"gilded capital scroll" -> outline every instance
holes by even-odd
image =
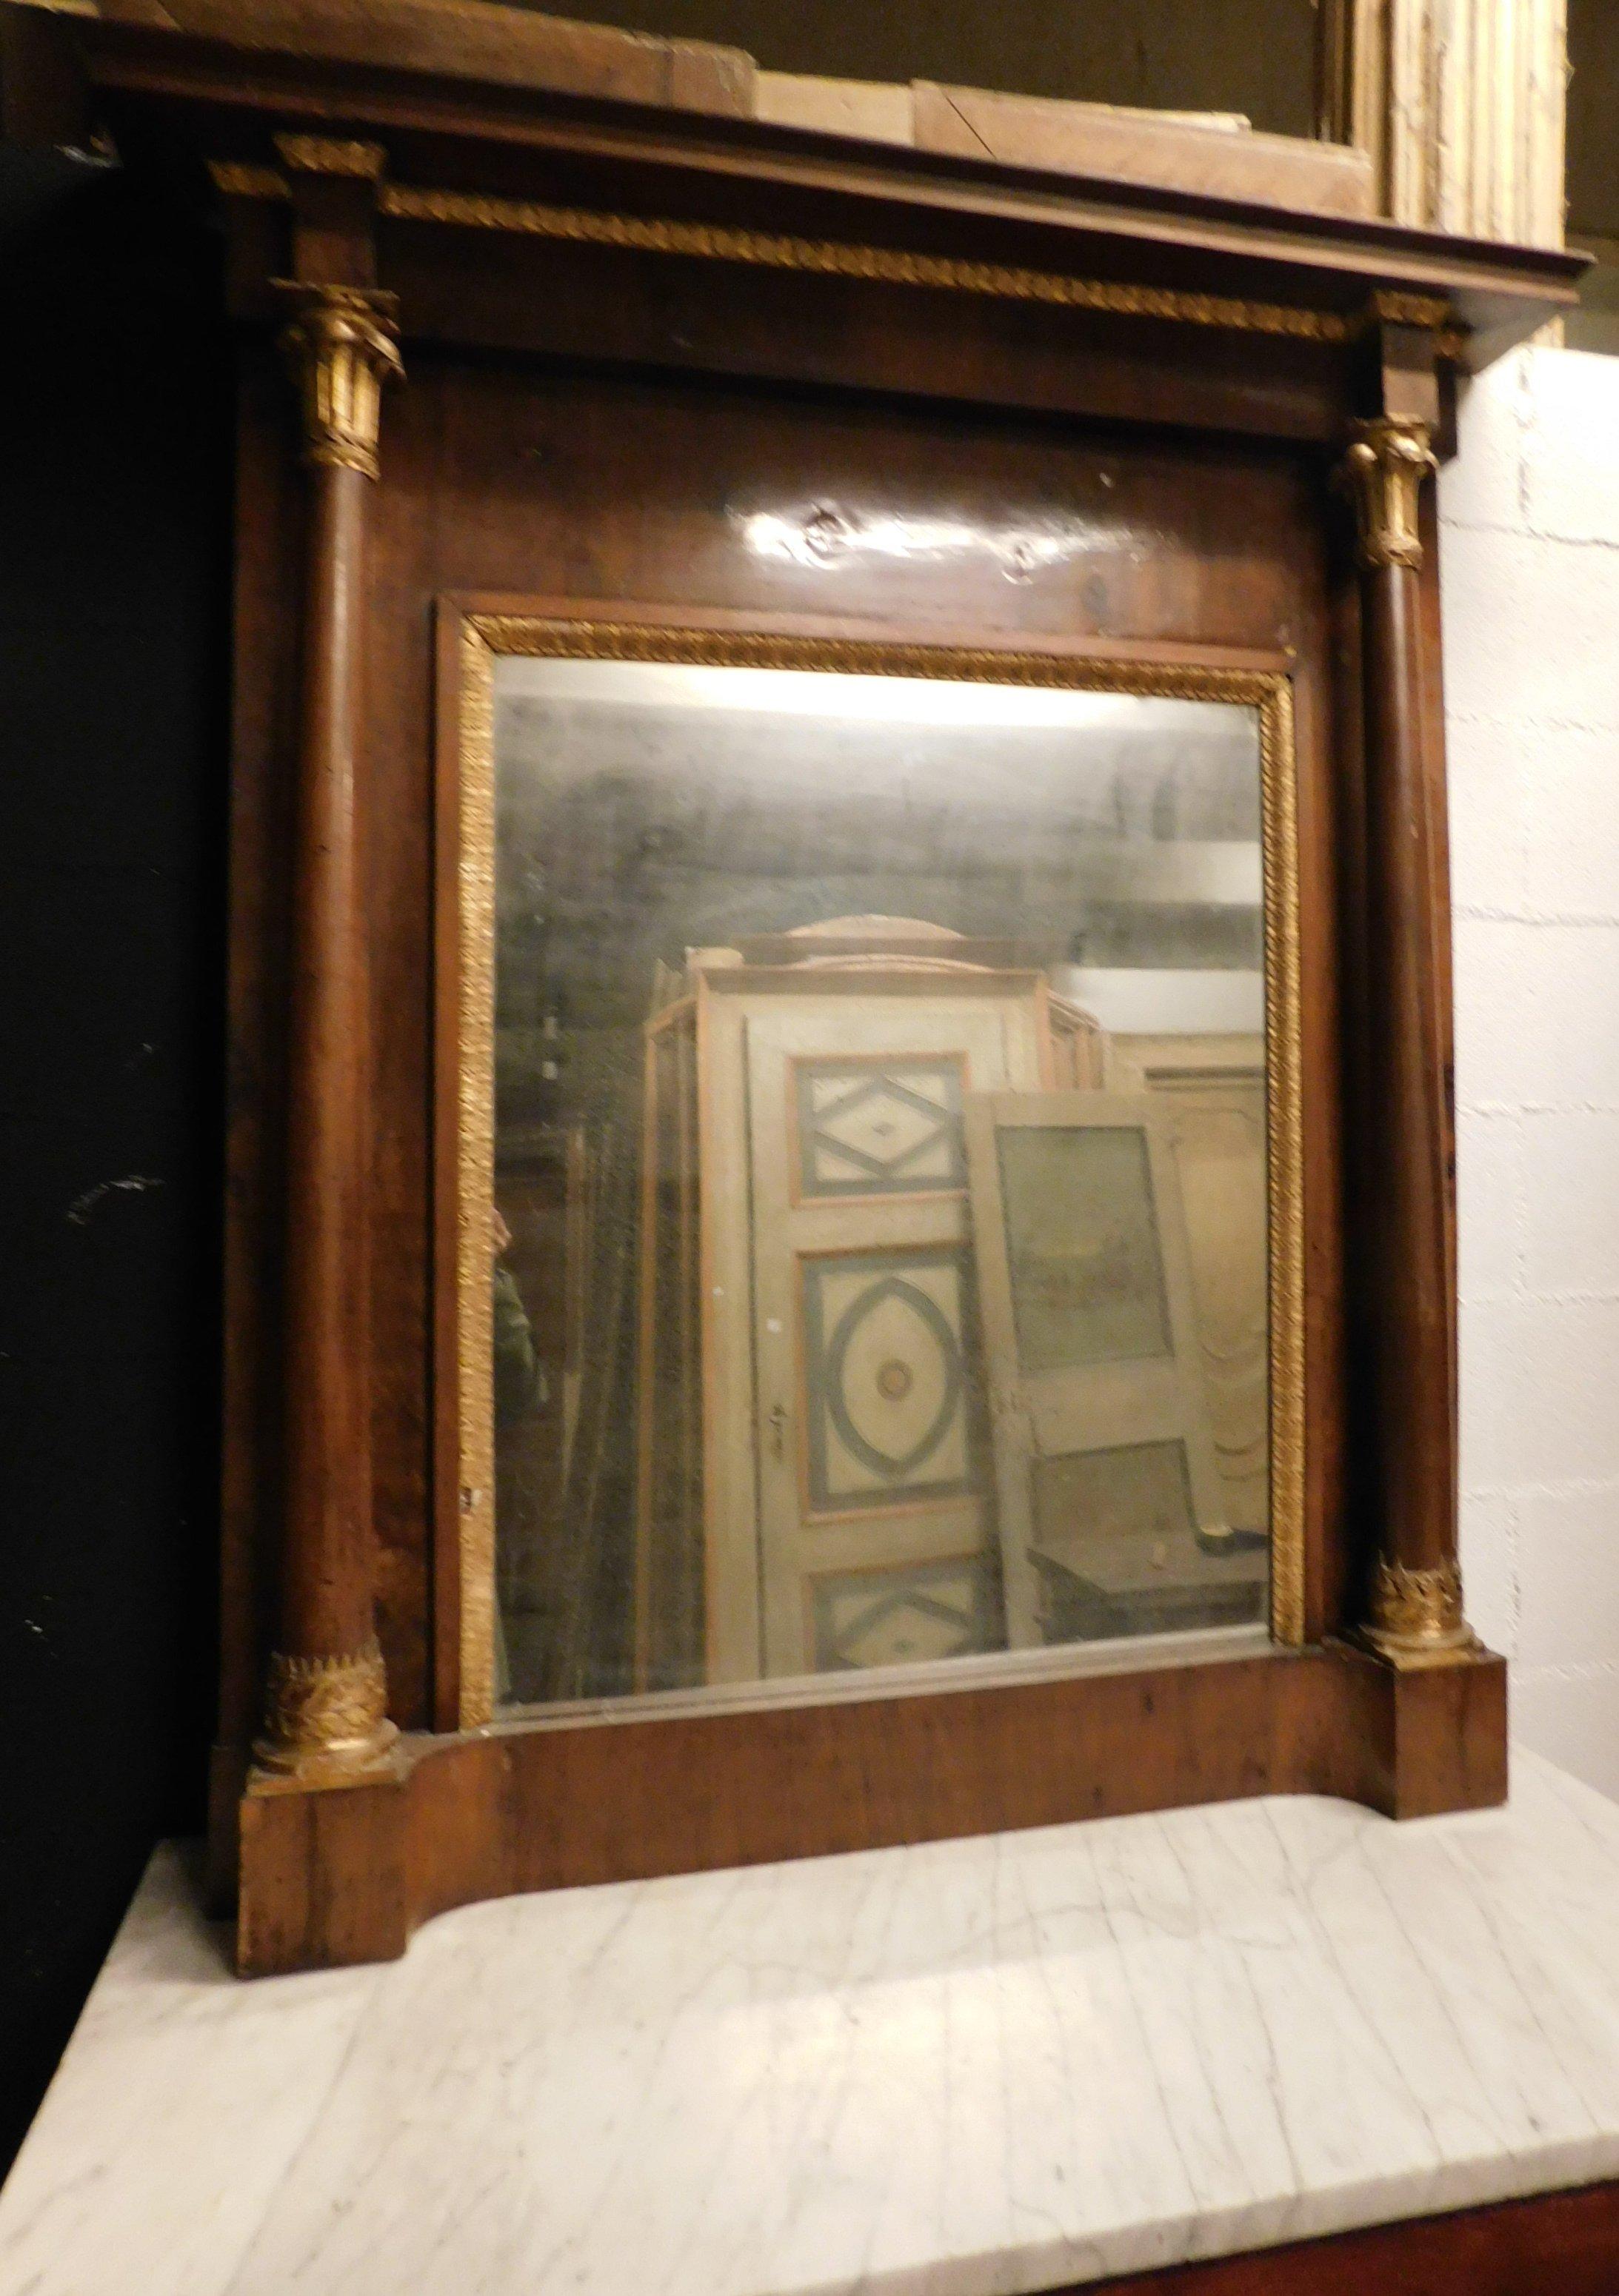
[[[382,388],[385,381],[404,372],[397,343],[397,296],[382,291],[328,284],[277,282],[278,291],[295,313],[282,336],[282,346],[300,387],[307,462],[354,470],[374,480],[379,475],[378,446]]]
[[[1424,561],[1419,523],[1421,486],[1437,467],[1427,424],[1415,419],[1385,416],[1357,423],[1339,474],[1355,505],[1360,564],[1368,570],[1395,566],[1417,570]]]

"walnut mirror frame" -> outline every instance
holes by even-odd
[[[877,1846],[1270,1792],[1340,1793],[1401,1816],[1496,1802],[1506,1792],[1506,1669],[1467,1629],[1457,1561],[1453,1143],[1435,463],[1452,452],[1458,384],[1571,304],[1582,260],[1288,205],[1112,181],[766,124],[691,50],[680,85],[628,97],[575,38],[553,87],[200,38],[159,24],[10,10],[55,140],[160,150],[168,183],[218,222],[239,376],[231,809],[221,1669],[211,1860],[245,1974],[387,1957],[437,1910],[507,1892]],[[488,1475],[471,1459],[463,1341],[489,1308],[489,1205],[463,1187],[465,1142],[487,1160],[489,1045],[462,939],[464,855],[488,851],[491,671],[544,627],[635,650],[694,646],[723,667],[783,649],[864,649],[872,666],[990,660],[1038,682],[1178,695],[1220,679],[1265,719],[1271,1395],[1278,1634],[1265,1648],[1173,1659],[1146,1636],[1097,1665],[1059,1646],[899,1671],[491,1712]],[[1089,1154],[1077,1085],[960,1072],[902,1085],[937,1111],[972,1083],[949,1175],[1006,1337],[1016,1242],[992,1176],[1009,1129],[1033,1128],[1011,1160]],[[1112,1152],[1151,1167],[1151,1126],[1122,1112]],[[799,551],[750,548],[760,516],[800,535]]]

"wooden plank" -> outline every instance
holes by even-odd
[[[1377,210],[1402,223],[1521,245],[1559,249],[1564,242],[1566,190],[1564,160],[1567,54],[1566,0],[1324,0],[1320,38],[1323,133],[1362,147],[1373,168]]]
[[[255,49],[286,52],[308,58],[478,78],[492,85],[665,105],[746,117],[753,111],[754,61],[742,50],[700,42],[663,38],[479,0],[326,0],[316,8],[302,0],[99,0],[103,20],[164,28]]]
[[[1091,176],[1108,176],[1186,192],[1229,197],[1361,219],[1376,213],[1375,183],[1369,157],[1352,146],[1253,132],[1242,124],[1196,121],[1120,108],[918,81],[913,84],[914,139],[918,148]]]

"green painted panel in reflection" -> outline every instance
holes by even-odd
[[[1161,1255],[1146,1138],[1138,1128],[1097,1126],[1008,1126],[998,1133],[1011,1281],[1020,1361],[1029,1374],[1166,1355],[1171,1351]]]

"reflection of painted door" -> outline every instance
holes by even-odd
[[[777,971],[767,988],[753,968],[705,975],[698,1031],[706,1082],[701,1160],[708,1270],[706,1406],[713,1433],[706,1472],[710,1677],[734,1679],[933,1659],[999,1645],[1001,1628],[990,1474],[976,1394],[978,1346],[961,1111],[967,1091],[1037,1089],[1049,1070],[1042,981],[1029,973],[916,972],[875,965],[816,977]]]
[[[1258,1533],[1269,1528],[1269,1430],[1265,1094],[1262,1039],[1251,1036],[1197,1037],[1116,1037],[1110,1046],[1110,1075],[1122,1091],[1151,1093],[1167,1129],[1185,1212],[1197,1348],[1227,1512],[1234,1527]]]
[[[1082,1635],[1144,1631],[1255,1614],[1263,1560],[1229,1538],[1196,1356],[1189,1267],[1167,1134],[1150,1099],[1103,1093],[1053,1093],[975,1096],[965,1116],[993,1432],[1008,1640],[1015,1646]]]

